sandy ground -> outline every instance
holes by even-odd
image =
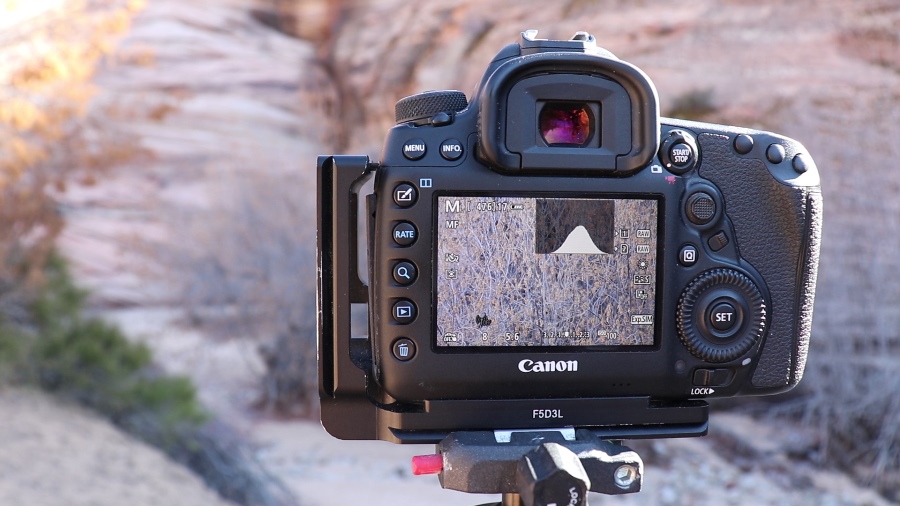
[[[171,462],[159,452],[125,436],[107,422],[75,406],[63,405],[41,393],[25,390],[4,389],[0,393],[0,503],[36,506],[117,506],[125,503],[131,506],[212,506],[224,503],[195,476]],[[734,505],[887,505],[877,494],[854,485],[846,476],[775,458],[768,429],[737,415],[716,416],[712,430],[722,433],[762,434],[760,439],[744,441],[759,446],[770,455],[752,458],[753,463],[716,450],[702,440],[675,440],[642,444],[646,468],[644,489],[640,494],[615,498],[592,495],[591,504]],[[496,500],[494,496],[465,494],[441,489],[435,476],[413,477],[408,464],[412,456],[432,452],[432,446],[402,446],[381,442],[340,441],[331,437],[315,422],[254,421],[249,426],[259,447],[258,457],[274,475],[279,476],[304,506],[364,505],[369,506],[470,506]]]
[[[196,476],[181,466],[175,465],[162,453],[123,434],[105,420],[76,406],[66,405],[40,392],[6,388],[0,390],[0,504],[30,506],[161,506],[222,506],[227,505]]]

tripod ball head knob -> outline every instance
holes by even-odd
[[[554,504],[572,506],[587,506],[586,494],[590,486],[590,480],[577,455],[567,448],[557,443],[544,443],[526,454],[519,460],[516,477],[518,489],[525,506],[545,506]]]

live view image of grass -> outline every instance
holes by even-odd
[[[442,346],[594,346],[653,345],[654,333],[657,233],[657,202],[653,200],[445,196],[438,199],[437,345]]]

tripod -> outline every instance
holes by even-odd
[[[629,448],[613,442],[601,440],[588,430],[570,429],[545,430],[456,432],[449,435],[437,445],[437,454],[413,458],[413,474],[438,474],[443,488],[472,493],[503,493],[501,502],[481,506],[587,506],[587,491],[610,495],[640,492],[643,473],[642,459]]]

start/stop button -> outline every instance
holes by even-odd
[[[683,174],[694,168],[698,163],[699,151],[694,136],[685,130],[676,129],[670,131],[662,141],[660,146],[659,155],[661,161],[668,171],[677,174]]]
[[[680,170],[687,169],[693,166],[695,157],[692,148],[688,145],[684,143],[679,143],[669,147],[669,157],[672,167]]]

